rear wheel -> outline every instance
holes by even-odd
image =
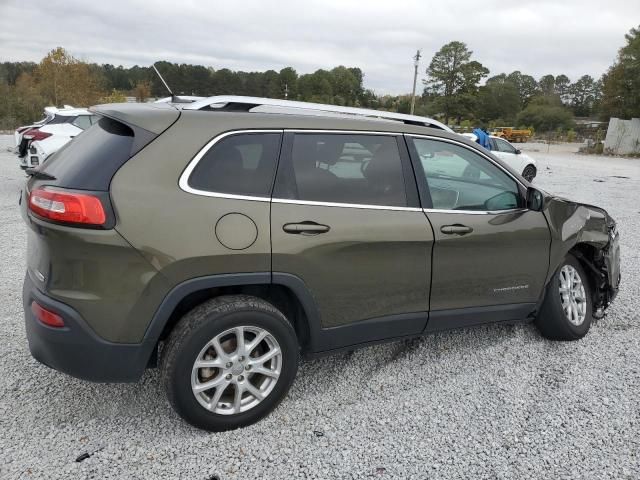
[[[523,171],[522,175],[528,182],[532,182],[536,175],[537,171],[534,165],[527,165]]]
[[[589,330],[592,319],[592,303],[591,286],[584,270],[576,258],[568,254],[563,263],[550,281],[542,307],[536,319],[536,323],[542,334],[549,339],[558,340],[576,340],[582,338]]]
[[[298,360],[298,345],[294,329],[281,312],[264,300],[252,297],[239,295],[216,298],[200,305],[183,317],[170,336],[165,349],[161,366],[164,385],[170,402],[179,415],[194,426],[212,431],[230,430],[251,424],[261,419],[274,409],[287,392],[297,372]]]

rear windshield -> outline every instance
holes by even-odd
[[[99,121],[87,129],[46,160],[39,169],[55,177],[55,184],[62,187],[87,190],[97,190],[107,191],[112,177],[115,173],[131,156],[135,138],[133,129],[123,124],[103,116]]]

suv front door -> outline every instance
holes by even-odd
[[[523,319],[533,311],[543,289],[549,263],[550,234],[543,213],[527,210],[524,206],[524,188],[513,177],[491,160],[465,144],[440,138],[406,135],[414,163],[424,210],[433,228],[435,239],[433,255],[429,331],[492,321]]]
[[[279,283],[294,278],[309,292],[320,318],[311,320],[313,351],[326,351],[354,344],[422,333],[427,320],[431,251],[433,243],[432,231],[419,205],[418,194],[405,143],[401,135],[389,134],[322,132],[286,132],[278,169],[271,210],[272,266],[274,282]]]

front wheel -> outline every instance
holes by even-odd
[[[255,297],[238,295],[221,297],[205,302],[185,315],[171,333],[164,351],[161,365],[162,378],[169,401],[179,415],[194,426],[211,431],[223,431],[249,425],[261,419],[275,408],[287,392],[297,372],[299,351],[295,331],[284,315],[271,304]]]
[[[548,286],[542,307],[536,318],[536,324],[544,337],[555,340],[576,340],[582,338],[589,330],[592,320],[592,303],[591,286],[584,270],[576,258],[569,254],[551,280]]]

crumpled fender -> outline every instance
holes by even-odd
[[[543,211],[549,225],[552,240],[550,250],[550,267],[547,280],[549,280],[555,272],[556,268],[562,261],[567,254],[576,244],[583,243],[591,245],[599,250],[606,248],[610,240],[609,231],[610,227],[615,225],[614,221],[603,208],[568,200],[557,196],[545,195]]]

